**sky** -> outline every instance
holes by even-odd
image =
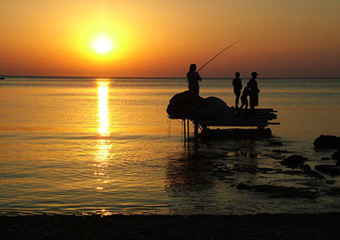
[[[226,51],[200,71],[201,77],[232,77],[237,70],[245,77],[250,76],[250,72],[255,71],[259,72],[261,77],[340,77],[340,0],[334,0],[199,0],[126,0],[122,1],[110,0],[1,0],[0,7],[0,75],[68,76],[155,77],[185,77],[191,63],[196,63],[198,68],[227,46],[240,39],[243,39]],[[94,47],[98,38],[105,39],[107,45],[102,52]]]

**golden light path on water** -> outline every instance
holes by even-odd
[[[110,136],[109,125],[109,107],[108,103],[109,89],[109,82],[105,81],[99,81],[98,84],[98,117],[99,125],[98,132],[101,136],[106,137]]]
[[[101,191],[105,189],[105,186],[108,182],[109,177],[106,171],[108,166],[108,162],[110,158],[111,153],[110,152],[112,146],[109,139],[105,139],[111,135],[110,128],[109,100],[109,84],[108,80],[104,79],[97,79],[98,91],[98,114],[97,112],[98,120],[98,129],[97,131],[102,139],[97,139],[94,168],[95,167],[94,173],[96,180],[96,190]],[[111,214],[102,209],[100,214],[104,215]]]

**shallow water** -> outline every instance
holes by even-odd
[[[168,119],[165,110],[169,100],[174,94],[186,90],[185,79],[132,79],[52,78],[38,78],[12,77],[0,82],[0,214],[70,213],[83,214],[91,213],[110,214],[114,213],[133,214],[230,214],[319,212],[338,211],[340,207],[339,197],[326,195],[327,189],[340,186],[339,179],[324,175],[332,184],[300,174],[288,174],[277,171],[284,169],[280,164],[281,159],[293,154],[299,154],[309,158],[308,164],[313,168],[317,164],[334,164],[334,160],[320,160],[331,156],[334,150],[315,151],[313,147],[313,140],[320,135],[340,135],[339,119],[340,79],[259,79],[260,97],[260,106],[278,110],[278,121],[282,124],[271,126],[275,138],[261,141],[229,140],[203,142],[196,153],[193,148],[183,148],[182,121]],[[238,183],[307,187],[320,194],[316,199],[294,198],[272,198],[269,194],[236,189]],[[231,87],[231,79],[204,79],[201,84],[201,97],[216,96],[226,101],[228,105],[233,105],[234,98]],[[273,142],[282,142],[282,146],[273,145]],[[288,151],[277,154],[272,150]],[[233,169],[228,174],[224,169]]]

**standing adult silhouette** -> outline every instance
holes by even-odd
[[[251,74],[252,78],[248,81],[247,86],[249,89],[249,99],[250,109],[253,109],[256,108],[254,107],[259,105],[259,95],[258,95],[260,91],[258,88],[256,79],[259,74],[256,72],[252,72]]]
[[[199,86],[198,81],[200,81],[202,80],[198,72],[196,72],[196,64],[191,64],[189,70],[188,74],[187,72],[188,87],[189,91],[190,91],[196,94],[197,95],[199,95]]]
[[[241,92],[242,88],[242,82],[240,78],[240,73],[238,72],[235,73],[235,78],[233,80],[233,90],[236,97],[235,100],[235,108],[238,109],[238,105]]]

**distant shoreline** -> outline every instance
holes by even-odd
[[[47,215],[19,216],[14,217],[4,216],[0,216],[0,238],[3,239],[286,239],[338,239],[340,235],[340,213],[325,213],[323,214],[269,214],[247,215],[194,215],[186,216],[176,215],[172,216],[162,215],[115,215],[102,217],[97,215],[89,216],[55,215],[51,216]]]

